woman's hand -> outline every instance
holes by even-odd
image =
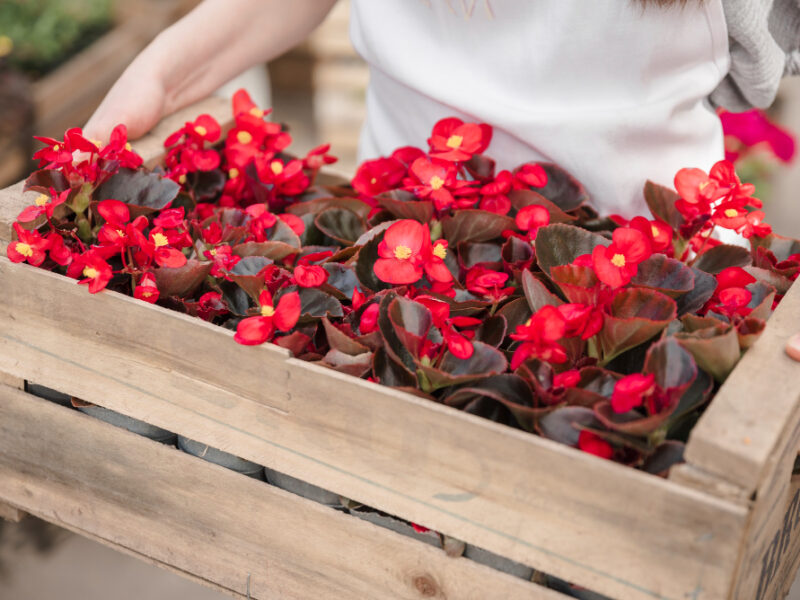
[[[336,0],[204,0],[195,10],[163,32],[133,61],[113,87],[86,125],[84,132],[87,137],[105,141],[116,124],[123,123],[128,127],[129,138],[135,139],[149,130],[160,118],[207,96],[234,77],[253,65],[271,60],[300,42],[324,19]]]

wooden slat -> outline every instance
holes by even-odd
[[[227,330],[108,291],[92,296],[72,281],[48,272],[0,259],[0,288],[5,290],[0,309],[0,370],[65,392],[202,441],[537,568],[612,597],[626,598],[707,599],[724,597],[730,585],[747,514],[747,508],[434,403],[294,359],[285,360],[269,347],[239,349]],[[243,398],[232,390],[248,380],[260,381],[260,395]],[[210,369],[227,378],[210,385],[203,369]]]
[[[794,451],[800,443],[800,363],[791,360],[784,352],[785,341],[800,330],[800,286],[794,284],[770,319],[766,330],[757,342],[746,354],[722,387],[692,432],[686,450],[686,458],[689,463],[740,486],[750,495],[764,483],[771,456],[783,456],[787,448]]]
[[[378,527],[77,413],[9,388],[0,388],[0,496],[51,522],[61,523],[204,579],[243,596],[249,592],[251,598],[399,599],[442,598],[527,598],[533,600],[557,600],[564,596],[461,558],[450,558],[441,550]]]
[[[25,512],[11,505],[6,503],[0,502],[0,520],[5,520],[13,522],[19,522],[26,516]]]

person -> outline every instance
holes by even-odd
[[[645,211],[642,189],[647,178],[668,185],[678,170],[688,166],[707,169],[724,157],[722,128],[714,108],[734,110],[770,106],[783,76],[800,72],[800,0],[462,0],[351,0],[351,35],[355,48],[369,62],[371,79],[367,93],[367,116],[360,142],[360,159],[389,154],[395,147],[423,144],[435,122],[449,115],[494,126],[491,153],[505,169],[527,161],[556,162],[583,182],[598,210],[630,217]],[[304,39],[324,18],[336,0],[205,0],[191,13],[160,34],[128,67],[84,128],[90,137],[105,138],[118,121],[127,124],[131,138],[141,135],[165,115],[202,98],[251,65],[274,58]]]

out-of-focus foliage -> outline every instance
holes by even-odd
[[[0,36],[6,36],[13,41],[13,50],[7,60],[14,66],[34,76],[46,73],[95,40],[109,27],[112,18],[113,0],[0,0]]]

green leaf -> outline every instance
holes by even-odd
[[[477,382],[460,387],[444,398],[443,402],[447,405],[462,408],[478,399],[490,399],[505,406],[514,416],[518,424],[527,431],[533,431],[536,419],[545,411],[533,408],[533,396],[530,387],[524,379],[516,375],[508,374],[501,374],[487,377]]]
[[[373,292],[391,288],[391,284],[381,281],[374,273],[374,266],[379,257],[377,249],[383,237],[383,234],[375,236],[359,249],[356,261],[355,273],[363,289]]]
[[[388,316],[397,337],[403,345],[415,359],[419,357],[424,343],[433,324],[433,320],[430,310],[421,303],[402,297],[397,297],[388,305]]]
[[[689,292],[694,288],[695,280],[693,271],[682,262],[668,257],[662,254],[654,254],[639,265],[636,276],[630,281],[633,285],[656,290],[674,299],[679,297]]]
[[[191,297],[192,293],[200,286],[210,272],[211,262],[201,262],[194,259],[188,259],[185,265],[175,268],[162,267],[154,269],[154,274],[159,291],[162,296],[175,296],[183,298]]]
[[[263,271],[274,262],[266,257],[258,256],[249,256],[241,259],[229,272],[231,279],[238,285],[257,303],[261,291],[264,289],[265,281]]]
[[[722,244],[707,250],[697,257],[693,267],[714,275],[718,274],[726,268],[731,267],[746,267],[752,265],[752,260],[750,252],[744,247]]]
[[[728,324],[723,331],[711,327],[691,332],[674,334],[676,338],[683,348],[690,352],[698,366],[719,382],[723,383],[740,359],[741,353],[736,329]]]
[[[570,264],[578,257],[587,254],[591,254],[594,247],[599,245],[606,246],[610,245],[610,240],[581,228],[575,226],[560,224],[545,226],[538,231],[535,243],[537,261],[541,269],[549,276],[553,267]]]
[[[588,428],[597,428],[601,426],[594,413],[590,408],[579,406],[567,406],[556,409],[542,417],[538,423],[538,431],[544,437],[573,447],[577,446],[581,430]]]
[[[300,288],[298,292],[301,302],[301,320],[306,321],[324,317],[343,317],[343,309],[341,303],[334,297],[316,288]]]
[[[336,327],[325,317],[322,317],[322,323],[325,331],[329,346],[333,349],[351,356],[358,356],[370,350],[370,349],[349,336],[345,333]]]
[[[649,340],[665,329],[676,316],[677,309],[674,300],[656,291],[640,288],[630,288],[619,291],[612,301],[602,329],[597,338],[604,362],[608,362],[616,356]]]
[[[676,208],[675,203],[680,198],[678,194],[672,190],[648,180],[645,185],[644,192],[645,201],[654,217],[670,226],[674,231],[678,231],[685,222],[684,218]]]
[[[181,187],[175,182],[159,174],[140,169],[136,170],[122,168],[95,191],[94,200],[101,201],[107,199],[115,199],[140,209],[139,211],[132,210],[132,217],[135,213],[145,214],[166,208],[177,196]]]
[[[549,291],[545,285],[528,270],[522,271],[522,285],[526,300],[531,311],[535,313],[545,306],[549,305],[557,307],[563,303],[556,295]]]
[[[273,261],[280,261],[289,256],[298,252],[298,249],[283,242],[271,241],[265,242],[246,242],[232,247],[232,253],[244,258],[249,257],[264,257]]]
[[[678,316],[694,313],[700,310],[713,295],[717,286],[717,282],[715,277],[695,267],[691,267],[694,277],[694,287],[687,293],[677,299]]]
[[[507,216],[476,209],[464,209],[446,217],[441,221],[445,238],[453,245],[465,242],[484,242],[500,237],[503,231],[516,229],[515,220]]]
[[[351,245],[362,235],[366,232],[366,225],[362,218],[356,213],[345,208],[332,207],[320,212],[316,217],[314,221],[316,227],[326,235],[331,238],[347,245]]]

